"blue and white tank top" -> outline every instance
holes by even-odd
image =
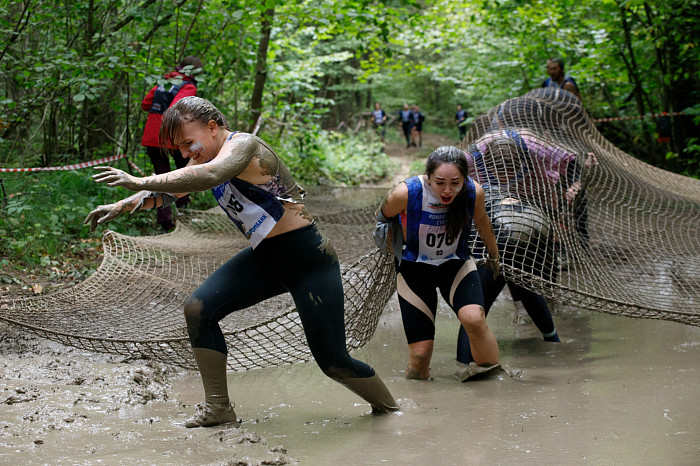
[[[547,88],[558,88],[563,89],[565,83],[570,82],[572,83],[577,91],[579,91],[577,84],[573,78],[567,75],[561,83],[562,84],[558,83],[550,78],[548,78],[543,82],[542,87]]]
[[[263,150],[268,150],[277,157],[278,167],[277,172],[268,183],[256,185],[238,178],[233,178],[213,188],[212,191],[217,201],[228,216],[245,236],[254,248],[269,234],[284,214],[284,203],[289,202],[297,203],[302,201],[301,195],[303,191],[292,178],[286,166],[268,146],[259,140]]]
[[[371,113],[374,119],[374,123],[375,125],[379,125],[383,123],[385,114],[384,110],[380,109],[379,110],[375,110]]]
[[[406,243],[402,256],[402,260],[430,263],[432,265],[438,265],[453,259],[468,259],[471,255],[468,245],[470,231],[461,231],[458,237],[449,243],[446,235],[447,211],[449,206],[442,203],[440,198],[432,191],[423,175],[410,178],[405,181],[408,188],[408,202],[406,212]],[[472,179],[468,177],[465,181],[465,188],[468,196],[467,203],[468,217],[467,224],[471,225],[473,217],[476,193],[475,185]]]

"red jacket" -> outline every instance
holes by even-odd
[[[161,113],[149,113],[147,118],[141,143],[143,146],[156,147],[160,147],[159,133],[163,118]],[[174,104],[179,100],[187,96],[196,96],[197,90],[194,79],[175,70],[164,75],[168,79],[179,78],[183,80],[182,84],[170,105]],[[150,111],[153,105],[154,95],[159,86],[155,86],[149,92],[142,101],[142,109],[145,111]],[[169,149],[177,149],[174,147],[168,146]]]

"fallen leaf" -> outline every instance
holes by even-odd
[[[41,284],[37,283],[37,284],[32,285],[32,290],[33,290],[35,294],[41,294],[43,290],[43,286]]]

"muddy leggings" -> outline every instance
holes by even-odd
[[[185,302],[185,314],[189,336],[193,348],[205,348],[227,354],[226,342],[218,322],[229,314],[286,292],[290,292],[299,313],[309,347],[317,363],[326,375],[337,378],[371,377],[375,372],[370,366],[349,356],[346,345],[344,319],[344,297],[338,259],[331,245],[320,233],[315,225],[312,225],[263,240],[254,250],[249,247],[237,254],[218,269],[199,286]]]

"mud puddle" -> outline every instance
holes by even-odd
[[[590,463],[595,464],[695,464],[700,451],[700,329],[669,322],[632,319],[569,309],[561,310],[554,319],[563,343],[544,343],[533,324],[513,325],[514,311],[507,299],[499,300],[489,316],[489,323],[499,341],[502,362],[518,377],[502,373],[461,384],[454,376],[457,320],[446,308],[440,308],[431,381],[408,381],[403,378],[407,352],[395,296],[385,311],[372,342],[352,354],[375,367],[403,408],[399,413],[373,417],[366,402],[324,376],[313,363],[229,374],[230,393],[243,424],[241,428],[186,429],[178,424],[191,414],[203,395],[198,375],[147,361],[90,353],[36,338],[8,326],[0,326],[0,463],[13,464],[416,464]]]

